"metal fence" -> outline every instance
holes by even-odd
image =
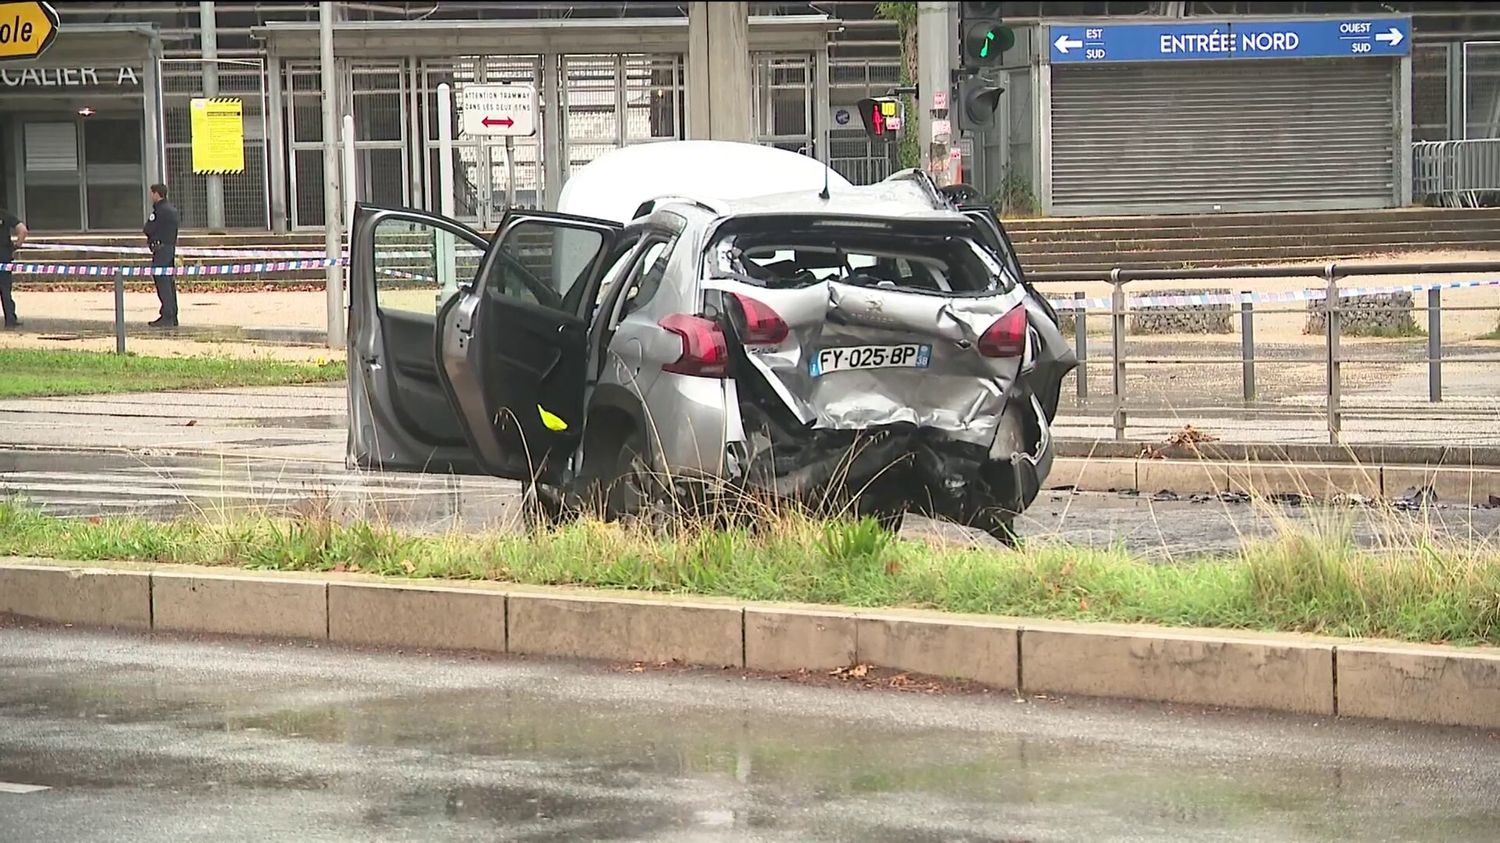
[[[223,176],[224,223],[227,228],[269,229],[269,196],[267,176],[266,125],[266,89],[263,62],[258,59],[218,59],[212,63],[217,75],[218,96],[238,98],[242,105],[245,158],[245,171]],[[204,96],[204,71],[209,63],[201,59],[161,59],[166,180],[185,229],[209,226],[207,176],[193,173],[190,100]]]
[[[1500,313],[1500,261],[1431,264],[1363,263],[1356,265],[1233,267],[1190,270],[1129,270],[1035,273],[1030,276],[1053,302],[1073,338],[1080,362],[1068,402],[1078,418],[1108,424],[1117,440],[1127,440],[1132,424],[1160,428],[1176,422],[1221,418],[1272,420],[1284,430],[1296,430],[1320,419],[1332,444],[1340,444],[1346,418],[1357,417],[1364,424],[1386,424],[1399,433],[1404,419],[1429,418],[1440,412],[1457,442],[1461,426],[1499,439]],[[1186,337],[1180,332],[1148,333],[1142,316],[1215,310],[1221,334],[1238,334],[1238,343],[1229,336]],[[1140,289],[1149,282],[1200,282],[1231,281],[1241,289],[1154,291]],[[1255,337],[1257,324],[1291,318],[1305,322],[1300,336]],[[1385,286],[1353,287],[1339,283],[1343,278],[1404,276],[1419,278]],[[1362,326],[1371,313],[1396,314],[1374,331]],[[1089,290],[1062,291],[1066,284],[1088,284],[1098,296],[1091,299]],[[1106,347],[1093,349],[1097,332]]]
[[[829,164],[839,174],[855,184],[872,184],[884,179],[897,169],[897,149],[894,143],[873,140],[867,136],[860,121],[855,118],[841,124],[836,118],[831,122],[829,130]],[[861,98],[886,94],[900,83],[900,59],[862,59],[841,59],[830,62],[830,104],[835,109],[852,109]]]
[[[1493,204],[1500,189],[1500,139],[1470,139],[1413,143],[1413,196],[1432,198],[1446,206],[1472,208]]]

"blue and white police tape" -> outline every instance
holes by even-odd
[[[34,275],[100,277],[209,276],[303,271],[325,268],[333,264],[348,265],[348,257],[332,259],[317,255],[295,259],[259,260],[245,263],[157,267],[87,264],[0,262],[0,271]],[[1215,293],[1133,297],[1126,300],[1127,308],[1199,306],[1323,300],[1328,294],[1324,288],[1254,293]],[[1429,290],[1466,289],[1500,286],[1500,279],[1473,279],[1453,281],[1428,282],[1380,287],[1340,288],[1340,299],[1406,292],[1421,293]],[[1113,305],[1110,298],[1048,298],[1057,311],[1109,311]],[[430,276],[381,267],[378,273],[394,277],[436,283],[436,279]],[[432,258],[431,252],[380,253],[382,258]]]
[[[1229,305],[1323,300],[1327,295],[1326,289],[1310,289],[1256,293],[1198,294],[1130,297],[1126,301],[1127,308],[1199,306],[1210,305]],[[1429,282],[1383,287],[1340,288],[1339,295],[1340,299],[1407,292],[1423,292],[1434,289],[1469,289],[1494,286],[1500,286],[1500,279],[1476,279],[1459,281]],[[1048,299],[1057,311],[1094,310],[1109,311],[1113,305],[1110,298]]]

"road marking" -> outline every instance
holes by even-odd
[[[24,794],[48,790],[52,788],[46,786],[4,782],[0,782],[0,793]]]

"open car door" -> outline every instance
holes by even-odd
[[[439,361],[446,388],[478,463],[491,475],[557,485],[564,478],[583,435],[589,359],[589,317],[612,247],[623,227],[614,222],[536,211],[515,211],[506,215],[473,283],[465,286],[439,312]]]
[[[348,461],[352,467],[417,472],[486,473],[471,451],[441,379],[437,359],[437,312],[444,299],[440,291],[456,289],[455,279],[472,279],[489,244],[481,235],[458,222],[420,211],[357,205],[350,243],[348,354]]]

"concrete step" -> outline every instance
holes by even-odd
[[[1388,233],[1350,233],[1333,236],[1292,234],[1263,235],[1228,238],[1180,238],[1147,240],[1137,239],[1050,241],[1015,244],[1018,252],[1025,258],[1040,258],[1045,255],[1074,253],[1083,254],[1117,253],[1124,254],[1193,250],[1210,252],[1262,250],[1273,251],[1290,247],[1317,246],[1340,250],[1352,249],[1378,253],[1393,248],[1423,248],[1436,243],[1456,243],[1469,244],[1466,248],[1485,249],[1500,241],[1500,227],[1481,232],[1459,231],[1434,231],[1420,237],[1394,236]]]
[[[1485,233],[1500,229],[1500,220],[1473,219],[1469,220],[1433,220],[1389,222],[1379,224],[1350,222],[1303,226],[1279,224],[1242,225],[1203,231],[1183,228],[1113,227],[1079,230],[1008,231],[1015,243],[1079,242],[1099,240],[1118,240],[1221,239],[1242,237],[1297,236],[1337,237],[1341,236],[1379,234],[1398,239],[1408,239],[1441,232]]]
[[[1141,268],[1180,268],[1214,266],[1263,265],[1327,259],[1369,258],[1384,254],[1398,254],[1414,252],[1471,250],[1500,252],[1500,237],[1484,241],[1443,241],[1418,244],[1394,244],[1376,249],[1368,247],[1312,245],[1243,249],[1184,249],[1157,251],[1119,252],[1063,252],[1029,255],[1021,253],[1022,264],[1029,270],[1088,270],[1118,267]]]
[[[1410,208],[1372,211],[1336,211],[1155,215],[1096,217],[1010,218],[1003,221],[1010,232],[1081,230],[1091,230],[1105,228],[1187,228],[1201,231],[1224,227],[1252,226],[1272,224],[1293,227],[1346,223],[1402,222],[1432,220],[1487,219],[1500,222],[1500,208],[1462,209],[1436,208]]]

